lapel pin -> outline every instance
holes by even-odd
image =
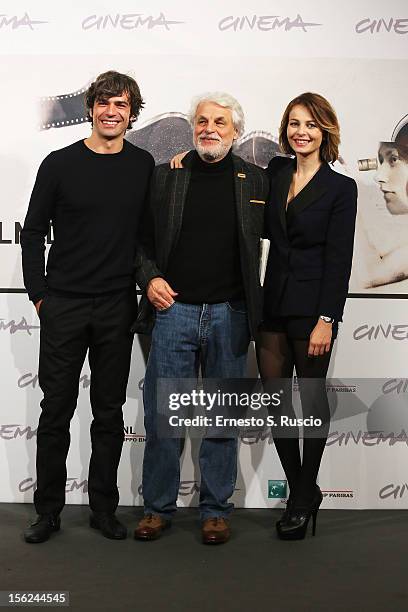
[[[242,173],[238,173],[237,176],[240,178],[246,178],[246,174]]]

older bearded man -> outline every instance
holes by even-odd
[[[134,330],[141,332],[153,329],[152,344],[147,367],[144,388],[146,439],[143,473],[143,490],[145,514],[135,531],[135,538],[147,540],[157,538],[169,523],[175,511],[180,479],[180,459],[181,439],[160,439],[157,429],[157,380],[165,378],[197,378],[200,365],[203,378],[240,378],[245,376],[247,352],[251,335],[256,333],[262,310],[259,271],[260,239],[263,227],[264,206],[268,191],[268,181],[262,170],[231,153],[233,142],[243,133],[244,119],[242,108],[231,95],[216,92],[194,98],[190,113],[195,148],[183,160],[183,168],[172,171],[168,165],[157,166],[152,179],[150,207],[144,230],[144,242],[136,257],[136,280],[145,293]],[[201,444],[199,461],[201,470],[200,509],[203,543],[225,543],[229,537],[227,518],[233,506],[229,499],[233,493],[236,479],[237,439],[204,438]]]

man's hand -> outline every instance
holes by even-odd
[[[43,299],[39,300],[35,305],[36,310],[37,312],[38,317],[39,315],[39,313],[41,305],[43,301]]]
[[[174,298],[177,294],[163,278],[159,277],[154,277],[149,283],[147,287],[147,296],[149,300],[157,310],[163,310],[170,307],[174,302]]]
[[[329,352],[331,344],[332,334],[332,324],[319,319],[310,336],[308,351],[309,357],[324,355],[325,352]]]
[[[188,152],[189,151],[186,151],[175,155],[170,161],[170,165],[171,169],[178,169],[183,168],[182,161],[185,156]]]

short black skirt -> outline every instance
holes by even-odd
[[[260,331],[284,333],[291,339],[309,339],[310,335],[316,324],[318,319],[310,316],[306,317],[301,317],[291,316],[285,317],[273,317],[265,318],[260,327]],[[338,322],[334,322],[332,325],[332,337],[333,341],[337,337],[338,329]]]

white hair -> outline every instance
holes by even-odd
[[[233,123],[239,137],[243,135],[245,120],[243,109],[237,100],[229,94],[224,92],[207,92],[194,97],[191,102],[190,109],[188,115],[188,119],[192,127],[193,126],[198,106],[203,102],[212,102],[226,108],[231,109]]]

